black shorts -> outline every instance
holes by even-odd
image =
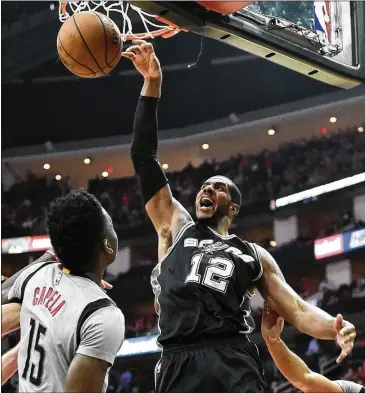
[[[263,370],[256,345],[248,341],[240,342],[236,340],[229,340],[225,342],[214,342],[180,348],[164,350],[162,357],[156,366],[155,373],[156,393],[262,393],[266,391],[266,385]]]

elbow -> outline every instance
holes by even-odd
[[[307,315],[308,317],[308,304],[304,301],[302,299],[298,299],[295,306],[295,310],[292,314],[292,321],[288,321],[298,330],[303,333],[308,334],[310,327],[308,324]]]
[[[318,391],[318,384],[316,380],[318,375],[310,370],[303,375],[303,378],[299,381],[293,382],[293,385],[301,391],[305,393],[317,393]]]

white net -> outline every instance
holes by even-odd
[[[59,7],[59,18],[62,23],[64,22],[73,14],[85,11],[95,11],[104,13],[111,19],[113,19],[111,13],[116,12],[122,15],[123,21],[122,26],[120,26],[121,34],[123,41],[137,39],[152,39],[157,36],[166,36],[177,29],[175,27],[157,24],[155,15],[147,13],[138,7],[123,1],[90,1],[68,2],[61,1]],[[139,16],[145,29],[145,33],[137,33],[133,32],[133,26],[129,12],[136,12]]]

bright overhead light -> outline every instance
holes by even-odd
[[[357,128],[357,131],[361,133],[364,131],[364,128],[361,126]]]
[[[62,179],[62,176],[58,174],[55,176],[56,181],[57,180],[58,181]]]
[[[51,166],[49,165],[51,164],[45,163],[43,166],[44,169],[49,170]]]
[[[275,135],[276,131],[273,129],[269,129],[268,131],[268,135],[272,136]]]
[[[272,239],[269,243],[270,246],[274,248],[275,247],[277,246],[277,243],[273,240]]]
[[[103,171],[102,173],[102,177],[106,178],[107,176],[108,178],[109,174],[107,171]]]
[[[209,149],[210,145],[209,147],[209,144],[205,143],[202,145],[202,149],[206,150]]]
[[[167,164],[163,164],[162,167],[165,171],[166,170],[169,168],[169,165]]]
[[[331,117],[330,120],[331,123],[336,123],[337,122],[337,118],[335,117]]]
[[[86,165],[90,164],[91,161],[90,158],[86,158],[85,157],[84,162]]]

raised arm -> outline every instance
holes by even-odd
[[[280,338],[284,323],[284,319],[273,310],[265,304],[261,328],[262,335],[267,345],[267,347],[276,365],[282,374],[298,389],[306,393],[315,393],[319,392],[328,393],[343,393],[342,388],[336,383],[331,381],[325,377],[310,370],[303,360],[293,353]]]
[[[263,273],[257,284],[257,288],[270,307],[276,311],[290,323],[300,331],[306,334],[319,339],[336,339],[342,350],[341,354],[338,359],[338,363],[350,353],[351,353],[356,335],[354,326],[339,315],[335,318],[319,308],[311,305],[299,297],[299,295],[287,284],[279,267],[274,259],[266,250],[259,246],[256,246],[260,255],[263,269]]]
[[[162,74],[159,62],[156,56],[152,45],[141,40],[133,41],[134,45],[123,52],[123,56],[131,60],[136,68],[144,78],[144,82],[135,115],[131,152],[131,156],[147,212],[160,238],[172,240],[183,225],[192,220],[189,214],[177,200],[173,198],[166,176],[160,164],[157,156],[158,144],[158,129],[157,112],[158,102],[161,95]]]

